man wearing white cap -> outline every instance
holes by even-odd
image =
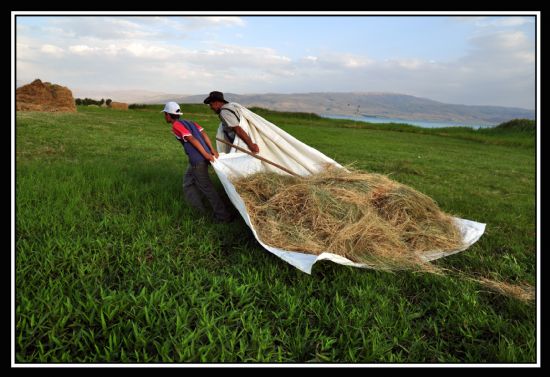
[[[182,145],[189,158],[189,166],[184,176],[183,185],[183,189],[185,198],[190,205],[202,213],[206,212],[205,208],[202,202],[202,194],[207,198],[214,210],[214,216],[217,221],[224,222],[228,222],[232,220],[232,216],[215,189],[208,173],[209,162],[219,155],[213,147],[211,142],[208,136],[200,125],[194,121],[179,119],[181,114],[180,106],[175,102],[167,102],[163,110],[164,115],[166,122],[172,124],[172,131],[176,138]]]

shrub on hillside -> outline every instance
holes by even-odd
[[[528,119],[514,119],[500,124],[494,129],[503,130],[512,130],[526,132],[534,132],[536,129],[536,121]]]

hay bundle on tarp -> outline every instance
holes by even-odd
[[[266,172],[253,174],[233,182],[244,203],[261,240],[266,244],[292,251],[319,254],[326,251],[341,255],[355,262],[364,263],[374,268],[388,270],[404,269],[427,270],[435,272],[436,268],[421,257],[424,253],[459,249],[462,245],[461,235],[451,216],[443,213],[431,198],[407,186],[394,181],[382,175],[359,172],[352,172],[336,168],[327,168],[324,172],[304,177],[295,177]]]

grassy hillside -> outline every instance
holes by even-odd
[[[386,273],[321,262],[315,265],[310,277],[261,248],[242,219],[230,224],[217,224],[192,212],[183,201],[181,182],[188,159],[159,112],[162,105],[127,111],[80,107],[77,114],[17,113],[16,129],[16,276],[15,349],[17,362],[214,362],[489,363],[536,363],[536,307],[492,292],[471,282],[455,278],[411,273]],[[341,163],[387,175],[430,196],[448,213],[487,224],[485,235],[469,250],[437,261],[438,265],[513,283],[536,284],[536,160],[534,133],[510,130],[422,129],[401,125],[374,125],[285,113],[265,112],[267,119]],[[182,107],[213,137],[219,120],[204,104]]]

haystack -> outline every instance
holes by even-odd
[[[110,106],[112,109],[123,110],[128,110],[129,108],[128,104],[127,103],[117,102],[111,102]]]
[[[264,172],[251,175],[233,182],[244,203],[261,240],[268,245],[297,252],[319,254],[327,251],[341,255],[355,262],[364,263],[376,269],[391,270],[411,269],[435,272],[436,268],[421,257],[432,252],[456,250],[462,246],[461,234],[452,217],[440,210],[436,202],[427,196],[407,186],[394,181],[382,175],[359,172],[349,172],[343,169],[332,168],[320,173],[304,177],[295,177]]]
[[[76,112],[76,105],[71,90],[65,87],[47,82],[43,82],[38,78],[31,83],[16,89],[16,111],[32,111],[55,112]]]

